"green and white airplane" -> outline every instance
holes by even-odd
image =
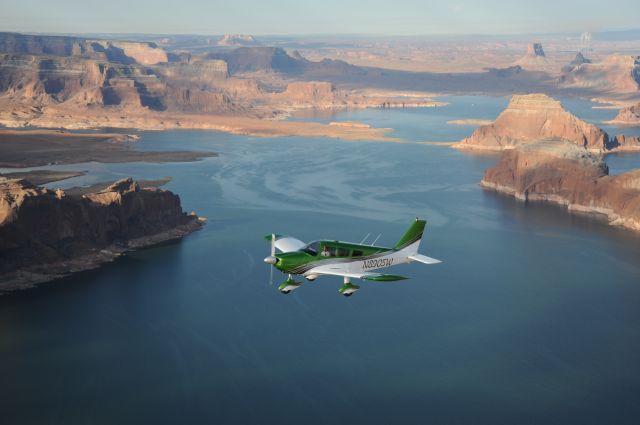
[[[280,292],[287,294],[301,286],[300,282],[295,282],[291,275],[301,275],[311,282],[324,275],[343,277],[344,283],[338,291],[345,296],[350,296],[361,287],[350,282],[351,278],[375,281],[393,281],[402,280],[407,278],[397,275],[383,274],[373,271],[395,265],[413,262],[419,262],[425,264],[436,264],[442,261],[419,254],[418,250],[427,221],[417,219],[393,248],[383,247],[374,245],[377,239],[370,245],[364,244],[364,239],[360,244],[329,240],[319,240],[307,244],[297,239],[291,237],[273,234],[264,237],[271,242],[271,255],[265,258],[264,262],[289,275],[287,280],[278,287]],[[281,252],[276,255],[276,249]]]

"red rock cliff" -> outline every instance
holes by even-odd
[[[454,146],[460,149],[499,150],[512,148],[517,144],[534,142],[541,139],[550,138],[565,140],[592,150],[599,151],[605,150],[611,143],[606,132],[594,125],[584,121],[564,110],[559,102],[544,94],[514,95],[508,106],[492,124],[482,126],[475,130],[471,136]]]
[[[128,178],[114,183],[103,190],[83,195],[68,195],[62,190],[54,191],[33,185],[25,180],[0,179],[0,291],[28,286],[74,271],[88,269],[110,260],[130,249],[180,237],[200,227],[201,223],[197,216],[184,214],[178,196],[168,191],[154,188],[141,189],[137,183]]]
[[[640,231],[640,170],[636,170],[616,176],[608,176],[608,169],[600,156],[596,156],[584,149],[570,143],[559,141],[549,141],[526,145],[504,152],[495,167],[487,169],[481,183],[483,187],[512,195],[523,200],[534,200],[547,201],[567,206],[570,211],[592,212],[605,215],[611,224],[618,225]]]

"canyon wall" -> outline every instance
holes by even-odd
[[[562,88],[585,89],[606,93],[615,94],[624,94],[638,96],[640,89],[640,56],[616,55],[610,55],[601,62],[595,63],[583,63],[573,67],[569,72],[565,72],[560,78],[558,84]]]
[[[25,180],[0,178],[0,291],[23,288],[73,272],[93,268],[116,257],[128,250],[178,238],[199,228],[203,224],[195,214],[187,215],[182,210],[179,197],[171,192],[155,188],[142,188],[129,178],[118,181],[99,191],[82,195],[69,195],[61,190],[54,191],[33,185]]]
[[[555,140],[523,145],[503,152],[497,164],[485,171],[481,186],[514,196],[519,199],[527,201],[546,201],[566,206],[569,211],[575,211],[601,214],[607,217],[609,223],[640,231],[640,169],[615,176],[608,176],[608,169],[601,156],[591,153],[585,149],[565,141]]]

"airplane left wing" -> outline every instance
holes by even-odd
[[[275,247],[282,252],[285,253],[299,250],[306,246],[307,244],[295,238],[289,237],[284,237],[280,239],[276,239],[275,243]]]
[[[276,234],[277,235],[266,235],[265,240],[271,241],[272,237],[275,236],[275,242],[274,244],[277,249],[284,253],[295,251],[299,250],[306,246],[306,243],[295,238]]]

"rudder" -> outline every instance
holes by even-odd
[[[416,242],[421,240],[426,224],[426,220],[421,220],[417,218],[411,226],[396,244],[394,247],[395,250],[400,250],[405,248]]]

